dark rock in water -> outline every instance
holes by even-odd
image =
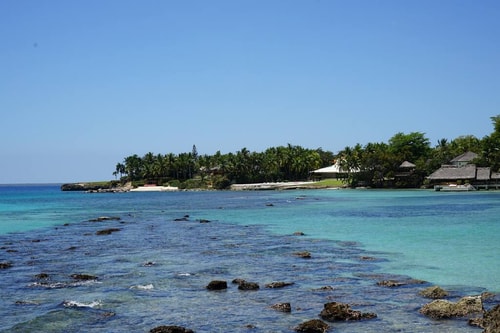
[[[438,286],[431,286],[419,292],[420,295],[427,298],[436,299],[444,298],[444,297],[448,296],[448,292]]]
[[[360,260],[365,261],[377,261],[377,258],[369,256],[362,256],[361,255]]]
[[[155,328],[154,328],[149,331],[151,333],[194,333],[194,331],[180,326],[160,326]]]
[[[13,266],[12,263],[8,262],[0,262],[0,269],[4,269],[11,268]]]
[[[110,235],[111,233],[121,231],[121,229],[117,228],[108,228],[110,229],[105,229],[97,231],[96,234],[97,235]]]
[[[307,251],[303,251],[299,252],[295,252],[294,255],[298,257],[307,259],[311,258],[311,253]]]
[[[279,281],[281,282],[273,282],[265,285],[266,288],[282,288],[288,286],[290,286],[294,284],[293,282],[283,282]]]
[[[50,276],[46,273],[39,273],[41,274],[36,274],[34,277],[37,279],[48,279],[49,277]]]
[[[199,221],[201,223],[209,223],[212,221],[205,219],[198,219],[200,220],[196,220]]]
[[[211,290],[220,290],[227,289],[227,283],[226,281],[218,280],[212,280],[206,287],[206,289]]]
[[[175,218],[174,221],[189,221],[189,215],[184,215],[183,217],[179,218]]]
[[[71,277],[72,278],[76,280],[97,280],[98,278],[96,276],[88,274],[72,274]]]
[[[122,219],[120,217],[110,216],[102,216],[94,219],[90,219],[89,222],[94,222],[111,221],[113,220],[118,221]]]
[[[257,290],[260,288],[258,283],[253,282],[249,282],[244,280],[237,284],[239,285],[238,288],[240,290]]]
[[[238,285],[244,282],[245,282],[245,280],[240,278],[235,278],[237,279],[233,279],[232,282],[234,284],[238,284]]]
[[[438,299],[426,304],[420,309],[420,313],[431,318],[436,319],[440,319],[458,317],[462,317],[474,314],[483,313],[484,311],[482,301],[480,296],[467,296],[462,298],[457,302],[453,302],[446,300],[442,300]]]
[[[388,287],[398,287],[406,285],[422,284],[426,283],[425,281],[414,279],[411,279],[402,281],[394,280],[385,280],[377,282],[378,287],[379,286]]]
[[[335,289],[331,286],[325,286],[315,289],[312,290],[314,291],[332,291]]]
[[[271,308],[278,311],[289,313],[291,312],[291,304],[289,303],[277,303],[273,305],[272,304]]]
[[[304,232],[298,231],[296,232],[294,232],[293,235],[296,236],[303,236],[306,234]]]
[[[378,316],[374,313],[364,313],[351,309],[350,305],[344,303],[336,302],[332,302],[324,304],[324,308],[321,312],[320,315],[322,319],[333,322],[334,321],[347,321],[369,319],[375,318]]]
[[[295,329],[296,332],[311,333],[326,333],[329,328],[328,324],[318,319],[313,319],[300,324]]]

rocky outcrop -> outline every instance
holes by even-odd
[[[457,302],[450,302],[452,301],[438,299],[426,304],[420,309],[420,313],[431,318],[436,319],[441,319],[457,317],[462,317],[475,314],[482,313],[484,312],[481,296],[467,296],[462,298]]]
[[[12,263],[8,262],[0,262],[0,269],[4,269],[11,268],[13,266]]]
[[[61,185],[61,191],[82,191],[99,193],[102,192],[124,192],[130,190],[131,187],[130,184],[122,185],[117,181],[110,181],[108,182],[90,182],[72,183],[68,183]]]
[[[258,283],[254,282],[249,282],[243,279],[238,279],[240,278],[232,280],[234,281],[231,282],[238,285],[238,289],[241,290],[257,290],[260,288]]]
[[[71,277],[72,278],[76,280],[97,280],[98,278],[98,277],[93,275],[87,274],[72,274]]]
[[[291,304],[289,303],[276,303],[271,306],[272,309],[283,312],[288,313],[292,312],[291,311]]]
[[[482,326],[484,329],[483,333],[496,333],[500,332],[500,304],[498,304],[492,309],[488,311],[484,314],[483,319]]]
[[[210,282],[206,287],[207,290],[222,290],[227,289],[227,282],[222,280],[214,280]]]
[[[185,328],[180,326],[159,326],[155,328],[154,328],[149,331],[151,333],[194,333],[194,331],[190,329]]]
[[[306,251],[302,251],[298,252],[295,252],[294,255],[300,258],[309,259],[312,257],[310,252]]]
[[[117,232],[122,230],[118,228],[109,228],[107,229],[100,230],[96,232],[96,235],[110,235],[112,233]]]
[[[273,282],[265,285],[266,288],[282,288],[293,285],[295,283],[291,282],[286,282],[280,281],[278,282]]]
[[[318,319],[314,319],[302,323],[295,328],[296,333],[297,332],[310,333],[324,333],[328,331],[329,327],[329,325],[322,321]]]
[[[438,286],[431,286],[419,292],[420,295],[427,298],[436,299],[440,299],[445,297],[448,296],[448,292]]]
[[[320,316],[323,319],[331,322],[338,321],[348,321],[368,319],[376,318],[378,316],[374,313],[364,313],[351,309],[350,305],[344,303],[336,302],[332,302],[324,304],[324,309],[321,311]]]
[[[385,280],[377,282],[378,287],[379,286],[388,287],[398,287],[407,285],[411,285],[422,284],[426,283],[425,281],[416,279],[410,279],[408,280]]]

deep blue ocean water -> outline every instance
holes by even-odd
[[[13,264],[10,268],[1,269],[0,332],[148,332],[151,328],[162,325],[181,325],[199,332],[290,332],[303,321],[317,318],[325,303],[335,301],[350,303],[355,310],[378,313],[377,319],[358,322],[330,323],[335,332],[478,332],[482,330],[468,326],[465,319],[435,321],[419,315],[418,309],[430,300],[419,297],[417,292],[431,285],[438,284],[451,292],[451,300],[485,291],[500,292],[500,192],[441,193],[425,191],[327,190],[244,192],[181,192],[96,194],[60,191],[56,185],[0,186],[0,262]],[[412,278],[426,280],[427,284],[388,288],[377,286],[376,282],[390,278],[401,280]],[[238,277],[260,284],[259,291],[240,291],[230,281]],[[207,291],[205,287],[212,280],[227,280],[229,289],[223,291]],[[279,302],[291,302],[293,312],[284,314],[269,307]],[[266,284],[274,281],[294,282],[291,286],[281,289],[264,288]],[[96,280],[74,280],[72,274],[88,274],[96,276]],[[96,222],[90,221],[101,216],[113,216],[121,219]],[[311,259],[300,258],[293,254],[302,251],[311,252]],[[98,231],[111,228],[117,230],[109,235],[96,235]],[[486,308],[500,301],[497,296],[486,303]],[[186,222],[174,220],[189,215]],[[299,230],[306,236],[292,235]]]

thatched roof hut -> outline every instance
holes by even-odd
[[[472,180],[476,178],[476,165],[467,165],[462,167],[458,167],[449,165],[444,165],[439,169],[434,172],[426,178],[432,181],[445,181],[468,180]]]

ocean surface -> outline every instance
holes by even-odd
[[[329,323],[334,332],[482,332],[468,325],[466,319],[432,320],[419,314],[419,308],[432,300],[419,297],[418,292],[431,285],[439,285],[450,292],[449,300],[490,291],[498,294],[484,304],[487,309],[500,301],[500,192],[443,193],[424,190],[393,191],[389,190],[323,190],[227,192],[223,191],[93,194],[77,192],[61,192],[58,185],[2,185],[0,189],[0,261],[5,268],[0,269],[0,332],[144,332],[161,325],[180,325],[198,332],[293,332],[296,326],[306,320],[317,319],[325,303],[334,301],[348,303],[354,310],[377,313],[377,319],[354,322]],[[405,281],[418,278],[427,282],[392,288],[378,286],[377,282],[390,279]],[[258,283],[260,287],[257,291],[240,291],[231,281],[237,278]],[[211,280],[227,280],[228,288],[223,291],[209,291],[205,288]],[[284,302],[291,303],[292,313],[277,312],[270,306]],[[265,288],[266,284],[276,281],[294,283],[281,289]],[[299,257],[297,253],[306,251],[312,255],[309,259]],[[103,215],[114,219],[99,220]],[[95,278],[81,279],[84,274]]]

